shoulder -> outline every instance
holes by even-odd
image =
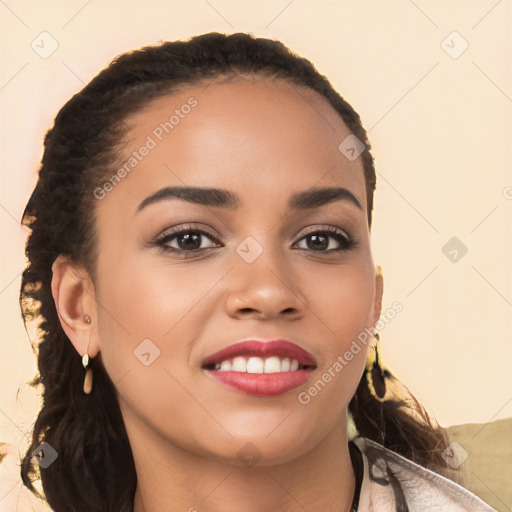
[[[405,458],[366,438],[358,437],[352,440],[362,454],[364,465],[364,474],[360,494],[358,512],[387,511],[413,512],[422,511],[436,512],[447,511],[455,512],[470,511],[491,511],[495,510],[479,498],[458,484]]]

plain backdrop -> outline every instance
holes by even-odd
[[[399,300],[404,308],[381,332],[383,358],[387,365],[416,395],[444,426],[472,422],[483,423],[512,416],[511,362],[512,358],[512,177],[510,161],[512,126],[512,4],[510,0],[434,1],[319,1],[281,0],[252,2],[216,0],[170,1],[5,1],[0,3],[1,32],[0,101],[1,124],[0,219],[2,245],[0,284],[1,330],[0,357],[0,439],[21,447],[37,413],[38,397],[26,384],[36,373],[35,358],[21,320],[18,299],[26,233],[20,226],[21,214],[35,183],[45,133],[61,106],[119,53],[163,40],[172,40],[212,31],[245,32],[281,40],[293,50],[311,60],[360,114],[372,143],[378,173],[372,236],[374,260],[383,267],[385,282],[383,311]]]

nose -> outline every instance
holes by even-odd
[[[270,250],[265,252],[251,264],[241,260],[236,262],[235,267],[230,273],[229,290],[226,302],[226,311],[231,317],[239,319],[280,319],[295,320],[301,318],[307,308],[307,302],[301,290],[298,278],[289,267],[285,270],[286,263],[278,264],[271,260]]]

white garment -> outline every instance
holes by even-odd
[[[454,482],[407,459],[366,438],[356,437],[353,441],[359,449],[362,455],[364,464],[364,474],[361,486],[359,499],[358,512],[448,512],[497,511],[466,489]]]

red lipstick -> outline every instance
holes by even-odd
[[[264,397],[278,396],[301,385],[308,380],[316,366],[316,360],[310,353],[297,345],[285,340],[276,340],[263,342],[255,340],[248,340],[235,343],[207,357],[203,362],[202,366],[206,373],[219,382],[238,391],[255,396]],[[273,369],[271,373],[264,373],[261,366],[267,359],[272,357],[280,370]],[[254,362],[259,369],[256,374],[247,370]],[[240,364],[235,368],[231,369],[232,363],[235,359]],[[219,369],[222,362],[228,365],[228,369]],[[276,363],[276,356],[281,362]]]

